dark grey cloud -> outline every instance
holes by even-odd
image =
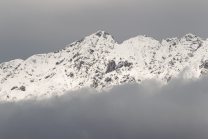
[[[127,84],[113,88],[110,92],[97,93],[86,88],[82,90],[73,92],[69,92],[63,96],[41,101],[30,101],[11,103],[1,103],[0,108],[0,138],[9,139],[13,138],[18,139],[30,138],[31,139],[41,138],[48,139],[66,138],[75,139],[107,139],[105,138],[114,139],[138,138],[147,139],[194,139],[198,138],[203,139],[208,139],[208,113],[207,109],[208,103],[208,86],[207,88],[208,77],[205,77],[198,80],[188,81],[181,79],[172,79],[168,85],[161,87],[157,81],[151,80],[144,81],[142,84]]]
[[[25,59],[34,54],[52,52],[63,48],[68,44],[87,36],[99,30],[104,30],[113,35],[116,40],[120,43],[125,40],[138,35],[146,35],[154,38],[160,40],[172,37],[181,37],[189,32],[203,38],[207,38],[208,36],[207,29],[208,19],[207,15],[208,11],[207,7],[208,5],[208,1],[202,0],[168,0],[120,0],[107,0],[103,1],[91,0],[78,0],[74,1],[70,0],[50,1],[49,0],[35,1],[18,0],[14,1],[6,0],[2,0],[0,7],[0,15],[1,19],[0,24],[0,63],[19,58]]]

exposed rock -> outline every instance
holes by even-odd
[[[117,64],[116,69],[121,68],[124,66],[125,67],[130,67],[132,64],[133,66],[133,64],[127,61],[123,62],[125,61],[121,61]]]
[[[84,61],[80,61],[77,67],[77,68],[79,71],[81,67],[84,63]]]
[[[204,64],[204,68],[207,69],[208,69],[208,60],[206,60]]]
[[[65,59],[61,60],[60,62],[56,62],[56,65],[58,65],[62,63]]]
[[[93,84],[90,86],[93,88],[97,88],[98,86],[97,80],[93,80]]]
[[[104,79],[106,80],[104,81],[109,82],[113,80],[109,77],[108,77]]]
[[[70,77],[74,77],[74,75],[71,71],[69,75]]]
[[[115,70],[116,64],[114,60],[111,60],[108,64],[106,72],[107,73],[111,72]]]
[[[11,90],[17,89],[19,87],[15,86],[14,87],[13,86]]]
[[[79,56],[81,54],[78,53],[74,55],[73,58],[73,59]]]
[[[124,64],[125,67],[129,67],[133,64],[127,61],[125,61]]]
[[[88,51],[90,51],[90,55],[91,54],[95,51],[91,49]]]
[[[171,77],[177,76],[186,66],[196,74],[188,74],[186,78],[188,79],[193,78],[197,78],[203,74],[208,74],[208,58],[207,54],[208,50],[208,39],[204,40],[190,34],[183,38],[179,39],[176,38],[168,39],[162,43],[149,37],[138,36],[125,41],[121,44],[116,43],[112,36],[102,31],[99,31],[79,41],[77,41],[54,53],[35,55],[25,60],[18,60],[14,62],[8,62],[0,64],[0,100],[5,99],[1,96],[9,96],[13,98],[16,97],[18,101],[23,97],[18,95],[19,90],[25,91],[22,95],[28,96],[31,92],[36,97],[42,97],[41,94],[47,94],[49,97],[54,92],[66,91],[70,89],[75,90],[84,87],[92,87],[98,91],[108,89],[121,83],[137,82],[139,83],[148,78],[155,78],[166,83],[171,80]],[[15,86],[11,85],[15,82]],[[200,46],[201,48],[197,50]],[[28,90],[30,88],[30,93]]]
[[[100,31],[95,34],[99,37],[102,35],[102,32]]]
[[[116,76],[115,76],[114,80],[115,79],[116,80],[120,78]]]
[[[122,61],[121,61],[117,64],[116,69],[121,68],[124,66],[124,62]]]
[[[26,90],[25,86],[21,86],[19,89],[22,91],[26,91]]]

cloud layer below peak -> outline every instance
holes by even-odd
[[[96,138],[101,139],[109,138],[116,139],[136,138],[151,139],[174,139],[178,138],[191,139],[195,139],[197,138],[204,139],[208,138],[208,114],[207,110],[208,102],[208,86],[207,88],[208,77],[204,77],[194,81],[185,81],[181,79],[172,79],[169,84],[162,87],[160,85],[157,81],[148,80],[139,85],[137,84],[127,84],[113,88],[110,92],[97,93],[87,88],[73,92],[69,92],[64,95],[63,96],[41,101],[28,101],[12,103],[0,103],[0,138],[14,138],[18,139],[23,138],[44,138],[57,139],[55,138],[88,139]]]

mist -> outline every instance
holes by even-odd
[[[181,78],[172,79],[167,85],[161,85],[157,80],[148,80],[144,81],[140,84],[126,84],[115,87],[109,91],[104,91],[99,93],[88,88],[84,88],[77,91],[71,91],[62,96],[57,96],[50,99],[40,100],[28,100],[17,102],[1,102],[0,107],[0,138],[9,139],[13,138],[18,139],[28,138],[33,139],[41,138],[48,139],[66,138],[75,139],[121,139],[132,138],[153,139],[174,139],[178,138],[189,139],[194,139],[198,138],[203,139],[208,139],[208,113],[207,109],[208,103],[208,86],[207,88],[208,76],[202,78],[188,81]]]

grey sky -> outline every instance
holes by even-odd
[[[120,43],[125,40],[138,35],[146,35],[158,40],[165,39],[171,37],[179,37],[179,38],[188,33],[192,33],[203,38],[208,38],[207,26],[208,24],[208,1],[204,0],[104,0],[58,0],[38,0],[34,1],[20,0],[10,1],[12,0],[1,0],[0,9],[0,63],[18,58],[25,59],[34,54],[50,52],[64,48],[68,44],[87,36],[99,30],[103,30],[111,34]]]
[[[42,101],[41,102],[31,101],[16,103],[1,103],[0,108],[0,138],[5,139],[21,139],[26,138],[35,139],[39,138],[44,139],[55,139],[59,138],[82,139],[126,139],[128,138],[133,139],[137,138],[144,139],[208,139],[208,113],[207,109],[208,103],[208,86],[207,88],[208,77],[207,76],[198,80],[186,82],[181,79],[172,79],[168,85],[161,88],[157,87],[161,84],[153,80],[147,80],[140,85],[138,84],[128,84],[115,87],[109,92],[105,92],[92,94],[93,92],[86,89],[80,91],[70,92],[61,97]]]

